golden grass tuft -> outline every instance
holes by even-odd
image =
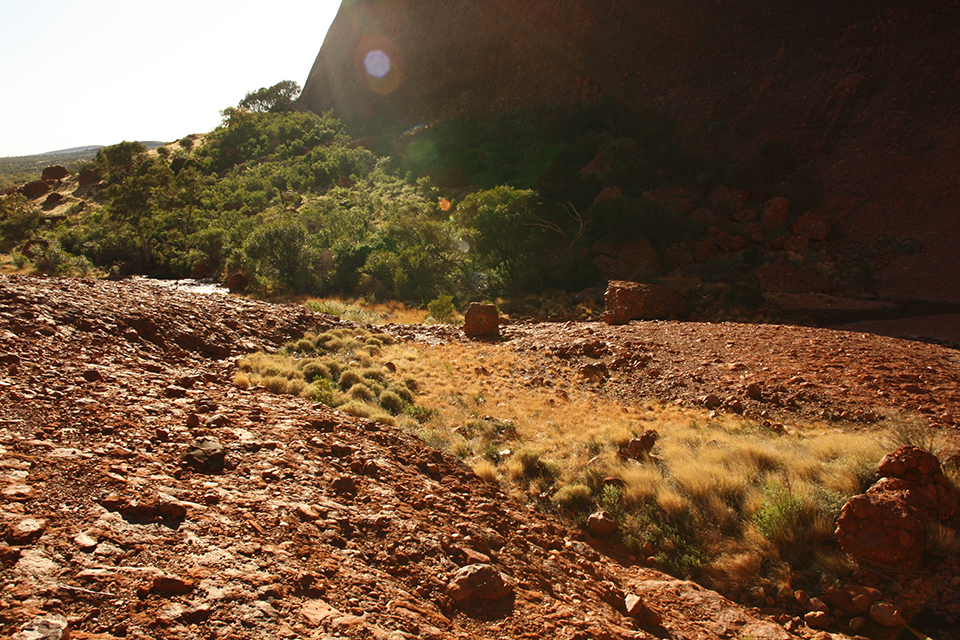
[[[496,465],[485,459],[481,459],[474,462],[472,466],[473,471],[483,480],[491,484],[496,484],[500,481],[500,476]]]

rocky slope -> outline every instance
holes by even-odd
[[[712,593],[648,569],[624,567],[606,559],[558,524],[510,502],[502,493],[410,435],[259,389],[241,391],[232,385],[232,356],[278,344],[336,320],[293,306],[276,306],[220,296],[201,296],[144,284],[11,277],[0,280],[0,360],[3,364],[0,464],[4,485],[0,510],[7,544],[1,547],[4,579],[0,599],[1,634],[32,639],[34,627],[68,624],[73,638],[217,637],[500,638],[647,638],[664,633],[693,638],[721,638],[744,630],[757,637],[787,639],[783,628]],[[627,596],[642,595],[653,614]]]
[[[696,585],[598,552],[589,537],[516,503],[460,465],[403,431],[349,417],[305,400],[232,385],[236,355],[274,348],[312,328],[350,325],[294,305],[274,305],[220,295],[202,295],[143,281],[109,281],[0,277],[0,523],[6,543],[1,546],[0,635],[21,638],[54,637],[68,626],[71,638],[487,638],[752,638],[781,640],[814,633],[794,611],[746,609]],[[945,348],[867,336],[797,328],[633,322],[619,329],[598,324],[507,326],[503,346],[529,354],[529,376],[515,383],[541,384],[555,362],[576,360],[610,376],[612,390],[630,397],[654,396],[699,404],[712,393],[724,404],[748,381],[763,385],[759,396],[745,390],[742,411],[805,411],[858,412],[915,399],[950,433],[958,410],[958,354]],[[392,326],[387,329],[405,340],[465,340],[456,329]]]
[[[493,114],[515,107],[613,98],[660,107],[695,128],[708,123],[727,125],[743,148],[754,149],[766,140],[787,140],[815,170],[825,187],[823,201],[816,213],[834,226],[839,235],[867,246],[892,242],[910,248],[877,261],[876,291],[891,299],[960,303],[953,253],[960,231],[960,189],[955,178],[960,161],[960,136],[951,116],[960,107],[960,57],[955,34],[960,26],[960,2],[917,3],[905,0],[823,2],[773,2],[754,0],[706,3],[699,0],[591,3],[580,0],[540,0],[518,4],[503,0],[482,3],[359,0],[344,3],[326,38],[304,88],[302,102],[317,112],[331,109],[359,135],[401,130],[451,117]]]

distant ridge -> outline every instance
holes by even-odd
[[[79,153],[90,151],[96,151],[105,146],[106,145],[90,145],[86,146],[74,147],[73,148],[58,150],[41,153],[36,155],[46,156]]]
[[[48,156],[81,153],[92,151],[96,151],[108,145],[88,145],[46,152],[34,155]],[[159,141],[140,141],[147,149],[154,149],[167,143]]]

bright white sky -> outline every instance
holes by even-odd
[[[27,155],[81,146],[114,144],[123,140],[172,141],[189,134],[208,132],[220,123],[219,110],[236,104],[250,91],[288,79],[304,84],[341,0],[86,0],[0,0],[0,157]]]

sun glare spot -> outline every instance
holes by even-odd
[[[369,51],[364,59],[364,65],[367,73],[374,78],[383,78],[391,71],[391,61],[389,56],[382,50],[377,49]]]
[[[450,210],[451,206],[451,201],[445,198],[440,200],[439,205],[440,210],[445,212]]]

